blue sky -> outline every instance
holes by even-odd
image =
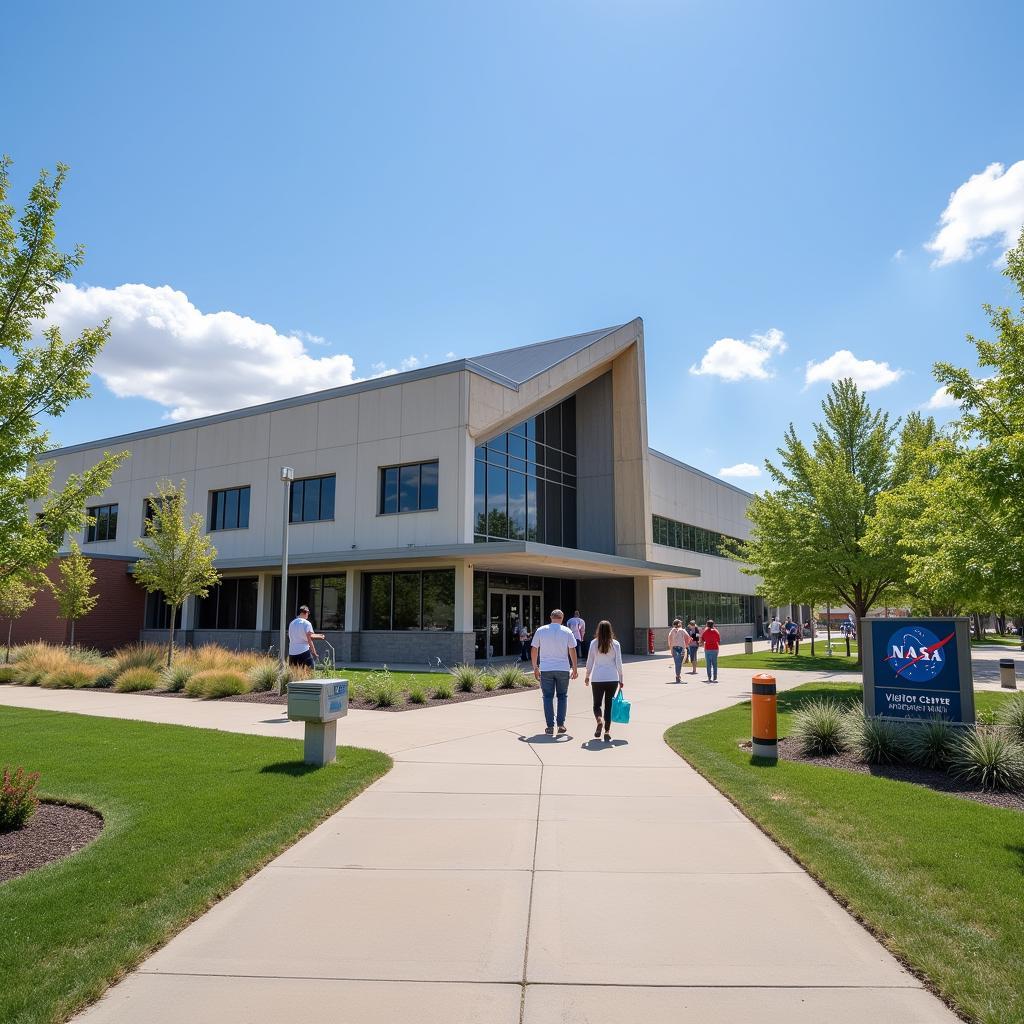
[[[880,403],[897,415],[925,404],[936,391],[929,366],[937,358],[971,362],[964,333],[985,331],[981,302],[1013,301],[995,263],[1024,218],[1024,143],[1019,55],[1024,9],[1019,3],[673,3],[639,0],[548,3],[182,3],[172,5],[126,3],[17,5],[6,11],[0,52],[9,86],[0,100],[0,147],[13,157],[16,203],[41,166],[70,163],[60,240],[87,244],[87,264],[54,313],[69,329],[111,314],[116,335],[100,363],[94,396],[54,425],[54,441],[70,443],[382,372],[645,318],[650,444],[712,473],[773,454],[788,420],[807,425],[833,377],[852,365]],[[764,477],[732,478],[755,489]]]

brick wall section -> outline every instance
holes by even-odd
[[[92,557],[92,570],[96,578],[95,592],[99,594],[99,602],[93,611],[76,623],[75,638],[77,645],[106,651],[138,641],[144,618],[146,594],[127,571],[126,560]],[[69,625],[57,616],[57,604],[51,592],[45,588],[37,593],[34,607],[13,624],[12,637],[14,643],[41,641],[59,644],[66,643],[70,633]],[[58,576],[56,560],[45,571],[49,579],[56,580]],[[7,621],[3,625],[5,639]]]

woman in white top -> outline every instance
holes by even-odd
[[[612,702],[617,690],[623,688],[623,669],[620,644],[614,637],[612,626],[608,620],[602,620],[598,625],[595,638],[590,643],[586,667],[585,685],[592,685],[593,695],[593,707],[597,726],[593,737],[600,738],[603,726],[605,743],[610,741],[611,712]]]
[[[668,634],[668,646],[673,658],[675,669],[675,683],[681,683],[681,673],[684,657],[690,640],[689,635],[683,627],[682,619],[676,618]]]

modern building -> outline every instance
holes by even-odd
[[[733,539],[746,537],[748,493],[648,448],[642,320],[439,365],[53,451],[57,484],[111,450],[132,453],[90,510],[96,520],[79,539],[83,552],[104,565],[101,605],[90,619],[110,624],[103,608],[116,607],[126,640],[162,638],[169,624],[160,595],[144,595],[131,577],[135,541],[144,531],[148,497],[162,480],[185,483],[190,509],[203,513],[223,578],[206,599],[190,602],[180,617],[181,641],[266,649],[277,637],[285,489],[290,526],[289,615],[304,602],[342,661],[424,662],[437,656],[450,663],[516,654],[515,626],[540,626],[554,607],[580,608],[591,629],[604,617],[612,619],[626,651],[646,651],[651,629],[661,650],[671,617],[719,620],[726,641],[758,631],[766,612],[752,579],[726,553]],[[43,607],[18,626],[21,637],[51,628]],[[81,642],[91,642],[89,618],[76,627]],[[283,466],[294,469],[294,484],[280,480]]]

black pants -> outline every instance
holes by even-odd
[[[612,702],[619,685],[618,682],[592,682],[591,686],[593,693],[593,706],[595,718],[604,720],[604,728],[606,732],[610,731],[611,723]],[[603,703],[603,715],[602,712],[602,701]]]

